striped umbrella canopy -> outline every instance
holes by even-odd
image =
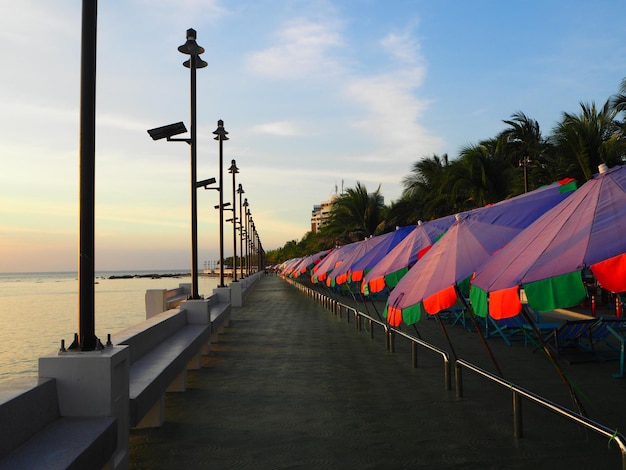
[[[478,269],[472,283],[470,295],[476,313],[484,316],[488,313],[495,318],[504,318],[514,316],[521,311],[520,288],[524,289],[528,303],[538,311],[546,311],[578,305],[585,297],[586,291],[582,278],[582,271],[589,268],[603,288],[613,292],[626,292],[626,185],[626,166],[620,166],[610,169],[601,164],[600,172],[584,184],[571,196],[542,216]]]
[[[431,315],[455,305],[457,301],[457,286],[468,279],[474,272],[491,254],[500,249],[516,235],[547,211],[569,196],[575,188],[575,181],[568,179],[498,203],[493,205],[473,210],[459,217],[448,231],[409,271],[400,281],[389,297],[386,310],[388,322],[393,326],[397,326],[403,321],[409,325],[419,320],[423,309]]]
[[[364,271],[369,270],[377,261],[383,257],[394,247],[406,237],[414,228],[414,225],[405,227],[398,227],[395,231],[369,238],[348,256],[333,272],[329,274],[327,281],[328,285],[342,284],[346,282],[357,282],[362,280]]]
[[[361,288],[363,294],[368,295],[382,291],[385,287],[394,288],[402,277],[408,272],[409,268],[429,250],[434,242],[450,227],[455,220],[454,216],[448,216],[436,220],[418,223],[409,234],[372,267],[363,277]]]

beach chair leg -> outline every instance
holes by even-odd
[[[511,343],[509,339],[502,329],[491,317],[487,317],[485,322],[486,326],[485,331],[486,329],[486,337],[493,336],[496,334],[499,334],[503,339],[508,346],[511,346]],[[489,330],[489,324],[491,324],[494,328],[495,330],[496,331],[490,334],[488,330]]]

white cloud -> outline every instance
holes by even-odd
[[[410,33],[406,32],[401,34],[393,33],[388,34],[381,42],[381,45],[393,56],[400,61],[412,65],[419,65],[421,62],[421,57],[419,53],[419,45],[413,36]]]
[[[256,125],[252,127],[252,132],[259,134],[269,134],[279,136],[297,136],[302,135],[302,131],[298,125],[292,122],[286,121],[278,121],[274,122],[270,122]]]
[[[335,25],[318,23],[305,19],[296,19],[291,22],[277,34],[277,40],[279,44],[254,53],[248,57],[247,62],[249,68],[260,75],[274,78],[291,79],[313,75],[330,75],[341,69],[339,62],[331,56],[331,52],[342,45],[342,39]]]
[[[422,84],[427,70],[419,53],[419,45],[409,33],[399,34],[392,33],[386,36],[380,43],[388,55],[395,57],[398,61],[398,67],[380,74],[355,78],[348,83],[345,89],[348,97],[363,106],[365,110],[363,117],[353,123],[354,127],[371,133],[375,128],[375,137],[385,150],[385,159],[406,160],[439,151],[443,144],[443,140],[431,134],[420,122],[428,105],[427,101],[416,96],[416,91]]]

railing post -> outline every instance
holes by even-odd
[[[455,371],[455,382],[456,398],[458,399],[463,397],[463,393],[462,374],[461,367],[456,361],[454,365]]]
[[[514,438],[523,438],[523,428],[522,405],[522,397],[515,391],[513,391],[513,407],[514,429]]]
[[[373,339],[374,337],[374,329],[373,325],[375,323],[371,320],[373,319],[369,319],[370,333],[370,338]]]
[[[395,351],[395,337],[393,332],[394,331],[390,329],[388,335],[388,348],[391,353],[394,353]]]

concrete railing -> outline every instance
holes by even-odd
[[[259,272],[250,275],[242,279],[238,279],[237,282],[232,282],[229,287],[231,291],[231,302],[233,307],[238,307],[243,306],[247,297],[251,291],[254,285],[264,274],[263,272]]]

